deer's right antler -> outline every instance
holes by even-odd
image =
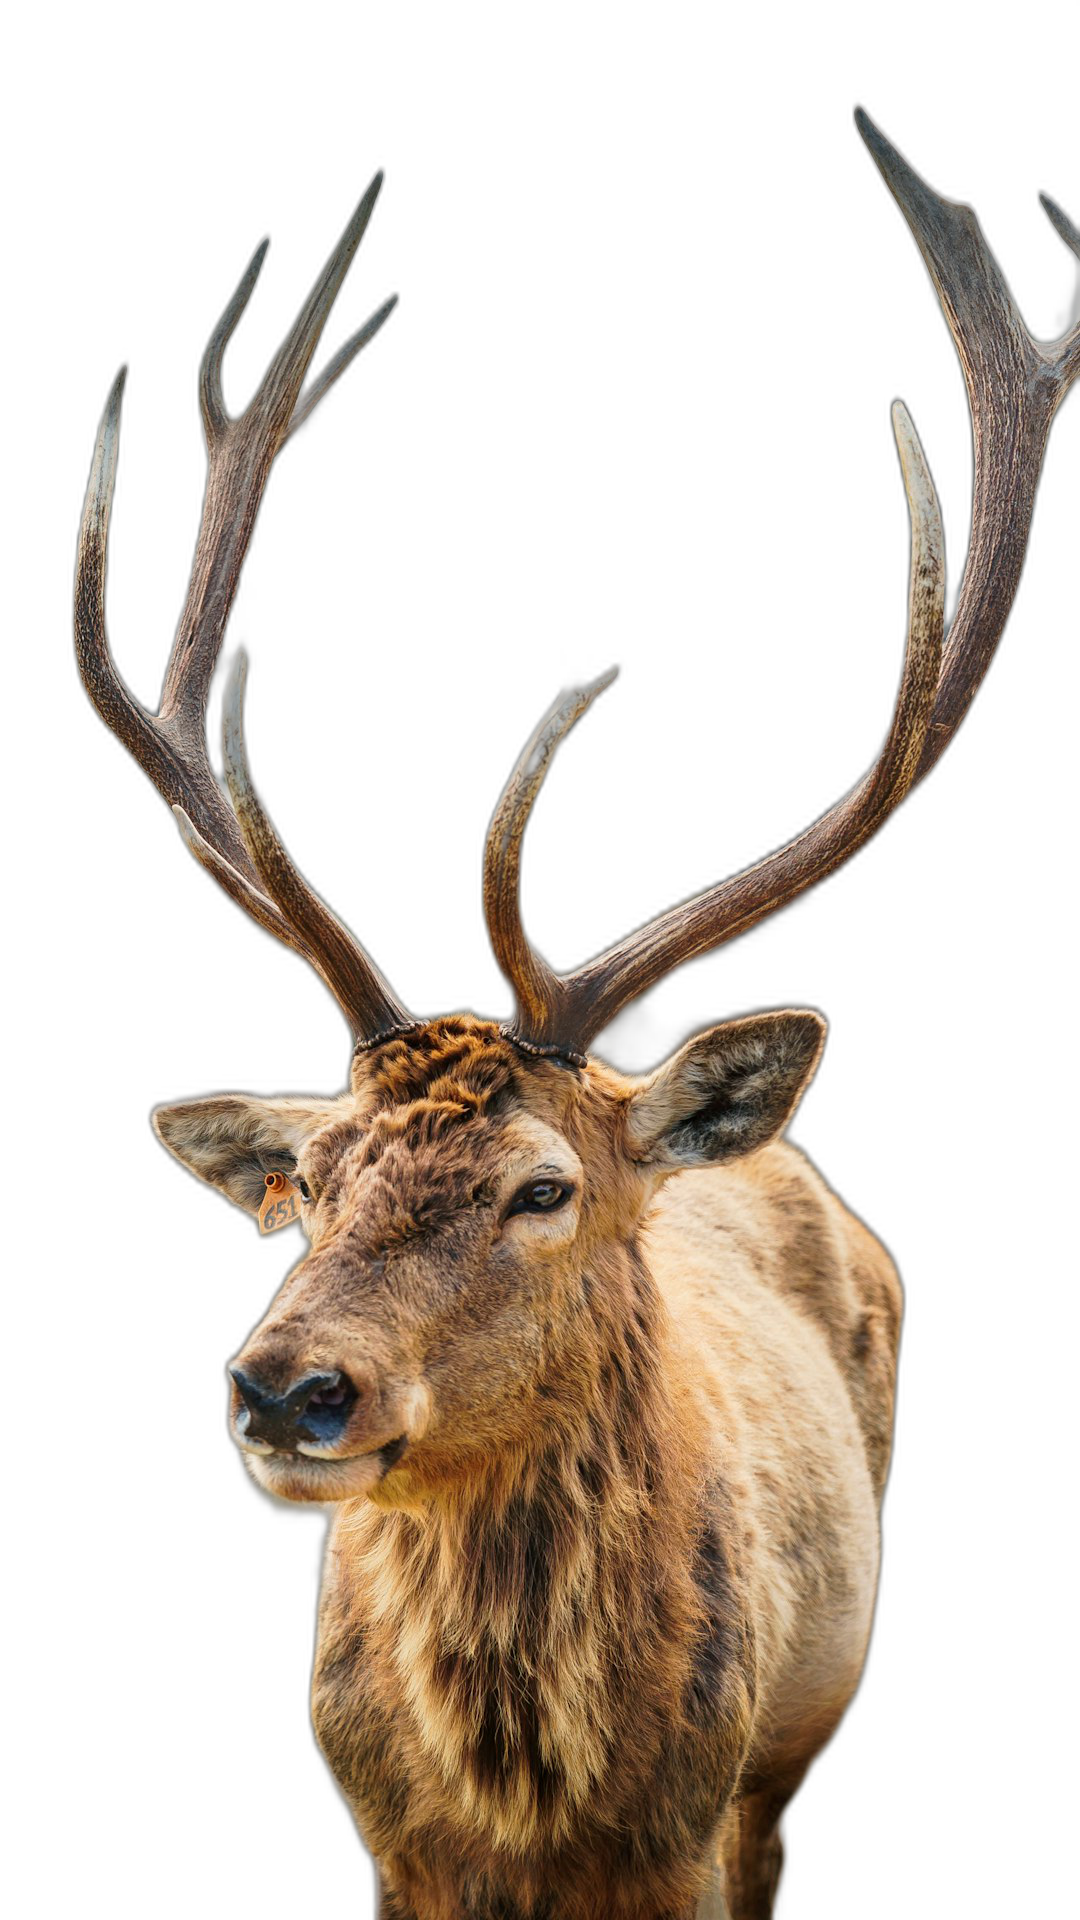
[[[104,606],[109,517],[114,489],[124,371],[113,385],[100,428],[84,509],[76,570],[75,615],[76,652],[84,684],[99,712],[174,810],[190,848],[228,894],[262,926],[308,959],[326,982],[362,1043],[408,1027],[413,1022],[362,947],[308,886],[278,840],[252,789],[243,749],[240,703],[243,668],[238,672],[226,713],[226,765],[235,807],[230,805],[210,765],[205,730],[209,688],[261,497],[277,452],[388,318],[396,300],[390,299],[349,339],[305,393],[302,385],[337,294],[368,224],[383,178],[378,174],[361,200],[295,323],[245,411],[233,418],[225,410],[221,381],[224,351],[252,293],[269,243],[260,245],[209,341],[200,372],[200,399],[208,452],[207,488],[187,596],[169,659],[159,709],[153,714],[134,698],[116,669],[107,641]]]
[[[568,976],[557,975],[531,946],[522,926],[519,885],[521,846],[527,820],[556,746],[612,676],[558,699],[523,751],[492,819],[485,856],[484,907],[497,960],[516,993],[517,1008],[508,1033],[527,1049],[577,1059],[618,1011],[679,964],[733,938],[822,879],[866,842],[948,745],[976,693],[1007,620],[1020,575],[1047,436],[1056,409],[1080,372],[1080,322],[1054,344],[1036,343],[1024,324],[972,211],[936,195],[861,111],[856,117],[860,131],[912,229],[937,290],[963,366],[972,412],[975,467],[970,545],[953,622],[943,648],[944,562],[940,515],[925,458],[906,410],[897,402],[893,417],[910,511],[912,536],[908,638],[900,692],[886,744],[867,776],[811,827],[757,864],[660,915]],[[1064,242],[1080,257],[1080,233],[1062,211],[1044,197],[1043,205]]]

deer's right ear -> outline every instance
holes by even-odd
[[[158,1107],[151,1117],[156,1133],[172,1154],[201,1179],[219,1188],[233,1201],[254,1215],[265,1193],[265,1173],[292,1170],[304,1141],[328,1122],[337,1104],[332,1100],[310,1101],[294,1098],[260,1099],[239,1095],[219,1095]]]

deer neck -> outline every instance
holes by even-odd
[[[358,1605],[366,1617],[365,1656],[393,1669],[424,1749],[469,1814],[515,1847],[569,1829],[576,1808],[595,1803],[616,1763],[625,1784],[627,1746],[647,1765],[687,1684],[702,1615],[693,1566],[703,1523],[704,1448],[681,1409],[662,1305],[636,1239],[613,1249],[581,1288],[581,1309],[538,1385],[533,1448],[513,1450],[491,1473],[410,1511],[364,1512],[338,1523],[338,1560],[351,1561]]]

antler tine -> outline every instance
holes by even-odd
[[[1048,346],[1035,341],[1024,323],[972,208],[946,200],[926,185],[862,110],[855,115],[858,128],[910,227],[936,289],[962,365],[972,416],[975,467],[970,541],[959,595],[945,650],[941,684],[918,778],[929,772],[959,726],[983,678],[1008,617],[1021,572],[1047,437],[1054,414],[1080,369],[1080,327]],[[1071,223],[1050,214],[1067,245],[1073,245]]]
[[[199,372],[199,392],[207,443],[218,438],[225,432],[230,420],[223,399],[222,372],[224,352],[249,301],[269,248],[269,238],[264,238],[257,249],[211,336],[204,353]]]
[[[1080,231],[1060,206],[1048,195],[1040,193],[1040,202],[1059,235],[1070,250],[1080,259]]]
[[[224,350],[249,299],[264,258],[267,242],[259,248],[211,337],[201,367],[200,388],[209,459],[204,509],[186,600],[167,667],[160,710],[163,719],[174,719],[188,731],[203,729],[209,688],[254,522],[274,457],[288,436],[307,371],[335,299],[368,224],[382,183],[382,173],[376,175],[352,216],[297,319],[244,412],[233,419],[226,414],[220,385]],[[342,350],[350,360],[375,333],[393,306],[391,301]],[[324,378],[301,408],[306,418],[332,382]]]
[[[379,330],[395,303],[391,299],[339,350],[305,396],[300,391],[332,306],[368,223],[383,179],[373,179],[252,400],[240,416],[228,416],[221,388],[224,351],[249,301],[268,247],[260,245],[211,336],[200,369],[199,390],[209,461],[204,505],[186,601],[168,663],[159,711],[152,714],[134,698],[118,673],[109,651],[104,607],[108,530],[115,480],[123,372],[113,386],[101,424],[84,508],[76,573],[75,624],[77,658],[85,685],[103,718],[142,767],[175,813],[188,847],[221,885],[257,922],[312,963],[339,999],[356,1032],[365,1033],[365,1022],[398,1025],[404,1013],[362,949],[289,867],[288,858],[250,792],[240,752],[237,790],[245,793],[243,824],[232,810],[210,765],[204,727],[209,686],[255,519],[274,457],[292,430],[310,413],[356,355]],[[269,887],[261,874],[268,863],[275,877]]]
[[[484,860],[484,907],[495,956],[506,977],[513,983],[519,1002],[515,1033],[541,1041],[549,1024],[559,1029],[559,1013],[565,984],[532,949],[523,930],[520,908],[520,871],[521,847],[526,825],[556,749],[599,694],[611,686],[619,670],[614,667],[588,685],[560,693],[524,747],[500,799],[488,831]]]
[[[290,858],[260,802],[251,782],[243,734],[243,699],[247,667],[246,655],[241,649],[227,684],[223,713],[223,750],[226,774],[233,805],[250,857],[264,889],[302,940],[324,980],[350,1020],[354,1033],[368,1042],[411,1027],[415,1023],[359,943],[312,890]]]
[[[1053,414],[1080,370],[1080,323],[1055,344],[1038,344],[1027,331],[971,209],[946,201],[925,185],[861,110],[856,117],[860,131],[910,225],[939,295],[963,366],[973,421],[975,472],[970,546],[954,619],[944,646],[944,551],[939,508],[923,453],[906,411],[898,402],[892,413],[911,514],[912,549],[908,641],[901,687],[890,733],[878,761],[860,784],[805,832],[757,865],[663,914],[568,977],[553,976],[529,951],[517,919],[515,863],[513,919],[505,891],[489,895],[489,918],[497,954],[517,993],[516,1033],[527,1042],[564,1052],[582,1049],[620,1009],[675,966],[734,937],[830,873],[870,837],[916,781],[928,772],[955,733],[982,679],[1004,626],[1018,584],[1046,440]],[[1043,202],[1065,244],[1080,252],[1080,234],[1054,204]]]

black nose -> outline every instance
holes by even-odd
[[[236,1418],[237,1431],[246,1438],[261,1440],[280,1450],[295,1450],[299,1441],[331,1447],[341,1438],[358,1395],[348,1377],[340,1371],[309,1373],[297,1381],[283,1394],[276,1393],[252,1373],[235,1366],[229,1370],[244,1403]]]

